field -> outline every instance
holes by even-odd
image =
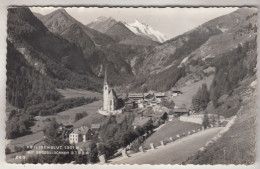
[[[58,92],[62,94],[65,98],[76,98],[80,97],[91,98],[95,97],[101,99],[102,97],[102,95],[100,93],[86,90],[82,89],[57,89]]]
[[[97,113],[98,108],[102,105],[102,101],[101,100],[88,104],[84,105],[70,109],[67,110],[54,115],[46,116],[36,116],[35,119],[36,120],[34,126],[31,127],[32,134],[10,140],[7,140],[8,147],[9,147],[13,150],[14,146],[20,146],[33,144],[43,139],[43,133],[42,131],[46,124],[47,124],[46,119],[49,118],[53,118],[55,117],[58,123],[69,124],[71,124],[75,126],[73,127],[78,127],[82,125],[83,124],[88,126],[89,128],[92,123],[102,121],[105,117]],[[63,94],[65,98],[70,98],[78,96],[79,97],[92,98],[94,97],[101,98],[101,94],[99,93],[83,90],[79,90],[71,89],[61,90],[59,89],[57,90]],[[87,112],[89,116],[87,116],[82,119],[78,121],[74,122],[75,116],[76,113],[80,113],[82,112]],[[78,95],[79,92],[82,92],[82,94]]]
[[[17,146],[21,147],[29,145],[32,145],[42,140],[44,135],[42,131],[41,131],[31,134],[20,137],[15,139],[9,140],[8,139],[6,143],[11,150],[14,150],[14,147]]]
[[[160,145],[160,141],[165,139],[167,137],[172,137],[174,140],[178,134],[180,135],[185,132],[187,134],[188,130],[189,131],[195,130],[202,127],[201,125],[193,123],[185,122],[180,121],[179,119],[175,119],[175,120],[167,122],[166,124],[157,131],[150,136],[145,142],[144,144],[144,148],[150,148],[150,143],[154,143],[156,145]]]
[[[55,117],[57,122],[60,123],[67,125],[71,124],[74,125],[75,114],[77,113],[86,112],[88,113],[88,117],[87,115],[84,119],[93,119],[90,117],[93,117],[93,114],[97,114],[98,107],[100,107],[102,103],[100,102],[102,101],[95,101],[95,102],[81,106],[70,109],[67,110],[54,115],[44,116],[37,116],[36,119],[37,120],[35,124],[31,129],[34,132],[36,132],[43,129],[45,125],[45,123],[44,121],[48,118],[53,118]],[[78,123],[77,121],[76,124]]]
[[[255,163],[256,151],[255,147],[256,135],[256,93],[255,89],[245,86],[241,86],[239,90],[243,98],[241,109],[237,112],[237,118],[234,124],[227,133],[224,134],[223,137],[209,147],[203,152],[199,152],[193,156],[189,158],[186,162],[188,164],[247,164],[247,165]]]
[[[201,87],[203,83],[206,83],[208,87],[209,88],[213,79],[213,76],[209,76],[203,80],[201,80],[190,85],[188,85],[184,87],[180,88],[180,89],[183,93],[184,94],[174,97],[173,96],[173,100],[178,107],[180,107],[184,104],[187,106],[185,107],[190,107],[192,102],[192,98],[197,92],[199,88],[200,87]]]

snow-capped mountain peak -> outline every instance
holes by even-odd
[[[166,41],[167,40],[169,39],[166,36],[160,32],[155,30],[151,27],[148,25],[141,22],[136,19],[135,22],[131,23],[125,23],[125,26],[129,29],[134,33],[137,35],[139,35],[147,37],[155,41],[161,42],[162,43]]]

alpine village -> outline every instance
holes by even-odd
[[[257,80],[256,75],[257,53],[257,8],[240,8],[228,14],[217,17],[185,33],[171,39],[139,20],[132,23],[121,22],[111,17],[102,16],[85,25],[74,18],[63,7],[45,15],[33,12],[28,8],[8,8],[7,33],[7,42],[6,121],[6,159],[8,163],[63,163],[86,164],[255,164],[256,110],[256,92]]]

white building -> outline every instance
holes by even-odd
[[[69,142],[70,144],[74,144],[74,143],[76,144],[80,142],[85,142],[90,139],[92,135],[93,135],[91,131],[88,127],[84,126],[81,127],[76,129],[74,129],[69,135]]]
[[[109,88],[109,86],[107,80],[107,73],[105,70],[105,75],[103,91],[103,110],[108,112],[111,111],[115,111],[118,105],[118,99],[114,90]]]

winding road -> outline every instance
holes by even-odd
[[[113,159],[109,162],[112,164],[180,164],[185,161],[186,161],[187,158],[195,153],[209,141],[215,136],[219,133],[218,132],[223,128],[220,127],[216,127],[218,128],[211,128],[188,136],[167,144],[168,145],[162,146],[161,146],[153,150],[149,150],[143,153],[138,153],[130,155],[130,157],[126,158],[121,157],[114,159]]]

